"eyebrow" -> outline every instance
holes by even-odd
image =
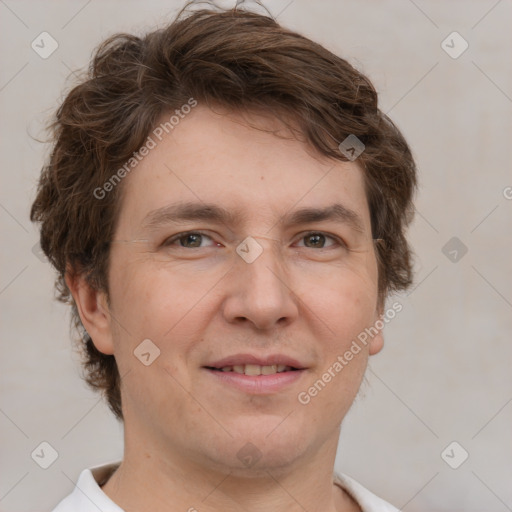
[[[280,222],[287,226],[312,223],[323,221],[334,221],[347,224],[357,231],[364,232],[364,225],[360,215],[353,210],[346,207],[339,203],[336,203],[323,208],[303,208],[286,214],[281,218]]]
[[[171,223],[177,224],[193,221],[204,221],[231,226],[242,224],[247,217],[240,209],[229,210],[221,206],[214,204],[190,202],[182,202],[169,205],[150,212],[143,218],[142,225],[144,229],[154,230],[163,225]],[[332,221],[347,224],[355,230],[360,232],[364,231],[364,224],[359,214],[339,203],[335,203],[325,207],[318,208],[314,207],[301,208],[283,215],[276,224],[287,227],[324,221]]]
[[[208,221],[219,224],[224,224],[233,225],[241,222],[243,218],[240,211],[236,210],[230,211],[223,207],[213,204],[187,202],[172,204],[149,212],[142,221],[142,228],[155,229],[162,225],[169,223],[185,223],[189,221]]]

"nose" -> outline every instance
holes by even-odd
[[[236,256],[236,262],[229,277],[229,284],[226,298],[223,305],[223,313],[226,320],[230,323],[249,323],[259,330],[269,330],[278,326],[284,326],[293,322],[299,315],[298,300],[294,292],[289,273],[281,256],[280,243],[272,243],[268,239],[258,238],[256,246],[253,237],[251,251],[262,252],[254,259],[241,257],[245,254],[241,250]]]

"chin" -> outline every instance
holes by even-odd
[[[212,450],[212,444],[207,448],[210,453],[210,459],[222,466],[234,475],[241,477],[254,477],[261,476],[267,472],[284,470],[291,467],[295,462],[303,457],[315,443],[314,437],[305,426],[292,421],[292,415],[283,421],[284,416],[271,416],[263,417],[257,416],[233,422],[226,426],[226,430],[231,433],[232,437],[224,436],[220,439],[210,441],[218,445]]]

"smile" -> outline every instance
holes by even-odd
[[[245,365],[226,366],[221,368],[202,367],[212,378],[213,385],[219,385],[225,388],[237,390],[245,394],[254,395],[273,395],[287,390],[299,381],[307,370],[305,369],[296,369],[289,366],[273,365],[262,366],[249,364]]]
[[[247,364],[241,365],[225,366],[221,368],[207,367],[209,369],[216,371],[229,372],[233,372],[239,374],[243,374],[251,376],[268,375],[273,375],[273,374],[291,371],[295,371],[297,369],[282,364],[278,365],[268,365],[264,366],[253,364]]]

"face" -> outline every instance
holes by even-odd
[[[369,354],[379,351],[382,343],[380,335],[352,350],[352,358],[345,357],[359,334],[378,320],[377,268],[362,172],[356,163],[323,159],[300,141],[276,136],[269,130],[285,130],[276,119],[251,114],[250,122],[268,131],[251,128],[238,113],[215,113],[199,105],[125,177],[120,215],[112,247],[109,271],[110,305],[104,304],[104,323],[86,318],[87,329],[100,351],[114,353],[123,379],[122,395],[126,434],[143,450],[207,467],[249,471],[253,468],[276,468],[293,464],[320,451],[327,445],[336,446],[340,425],[360,386]]]

